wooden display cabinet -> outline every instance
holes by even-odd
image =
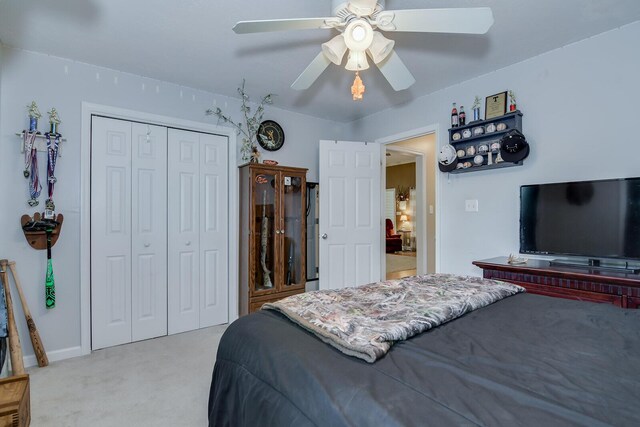
[[[259,310],[264,303],[276,301],[285,297],[304,292],[306,281],[306,169],[251,163],[240,167],[240,283],[239,314],[244,315]]]

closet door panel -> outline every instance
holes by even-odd
[[[92,328],[92,350],[130,342],[132,338],[131,331],[131,176],[131,123],[118,120],[95,117],[92,120],[92,158],[91,205],[91,306]]]
[[[199,325],[200,239],[199,235],[200,219],[200,181],[199,176],[200,158],[200,149],[199,134],[175,129],[168,129],[168,232],[168,333],[173,334],[196,329]]]
[[[137,341],[167,335],[167,172],[167,128],[135,123],[132,126],[132,300],[132,340]]]
[[[206,327],[226,323],[228,319],[228,248],[229,233],[228,226],[228,137],[205,134],[200,134],[200,197],[201,203],[200,210],[201,214],[200,229],[200,270],[201,274],[200,287],[200,327]]]

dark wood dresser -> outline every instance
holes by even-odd
[[[529,260],[526,264],[512,265],[507,262],[507,257],[500,257],[473,262],[473,264],[483,269],[483,278],[506,281],[522,286],[531,293],[564,298],[603,303],[610,303],[623,308],[640,308],[640,275],[628,273],[577,267],[553,266],[547,260]]]

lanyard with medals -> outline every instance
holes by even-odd
[[[42,189],[39,179],[37,155],[37,149],[35,145],[36,136],[36,132],[26,132],[25,130],[24,134],[24,149],[25,157],[24,174],[25,178],[29,179],[29,189],[30,199],[28,202],[29,206],[33,207],[39,204],[38,198]]]
[[[45,218],[53,219],[55,212],[55,205],[53,199],[53,195],[56,181],[55,170],[58,154],[60,139],[61,134],[57,133],[54,134],[46,133],[47,149],[47,176],[48,196],[45,207]],[[54,136],[54,141],[50,140],[52,135]]]

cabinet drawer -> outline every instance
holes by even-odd
[[[627,308],[640,309],[640,298],[636,297],[628,297],[627,300]]]
[[[292,292],[271,297],[272,298],[262,298],[258,301],[251,299],[249,306],[249,313],[255,312],[261,309],[262,305],[268,302],[274,302],[290,296],[304,292],[304,289]]]
[[[268,302],[272,302],[276,301],[282,298],[277,298],[279,299],[267,300],[256,302],[252,302],[250,305],[249,313],[253,313],[261,309],[262,305]]]
[[[524,287],[528,293],[543,295],[554,297],[599,303],[610,303],[622,308],[622,296],[616,295],[608,294],[568,288],[564,288],[530,283],[512,280],[501,279],[501,280],[513,283]]]

